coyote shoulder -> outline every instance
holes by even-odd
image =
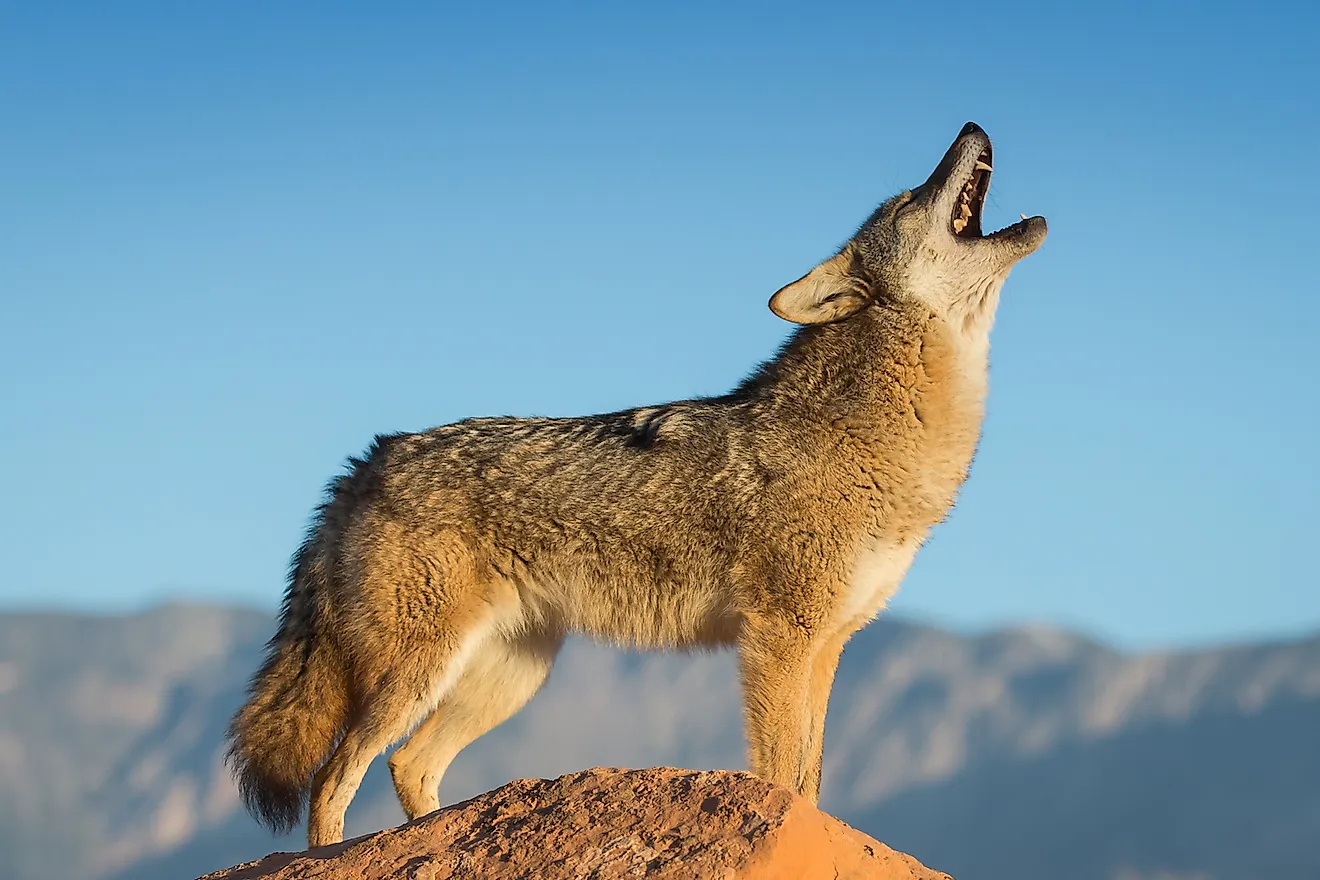
[[[382,436],[331,485],[293,562],[278,632],[230,729],[231,756],[248,808],[278,830],[295,826],[310,792],[308,835],[312,847],[341,840],[344,814],[370,762],[395,741],[408,737],[388,760],[399,799],[410,818],[437,809],[439,779],[459,750],[518,711],[543,684],[565,636],[574,632],[641,649],[737,646],[751,770],[815,800],[819,790],[824,713],[842,647],[892,596],[932,526],[948,514],[972,459],[983,421],[989,334],[1001,288],[1012,266],[1044,241],[1046,222],[1037,216],[984,236],[980,217],[991,174],[991,141],[969,122],[925,184],[887,200],[834,255],[773,295],[771,310],[800,327],[777,355],[729,394],[574,419],[476,418],[418,433]]]

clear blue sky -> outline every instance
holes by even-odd
[[[961,627],[1025,620],[1062,623],[1142,647],[1320,627],[1317,529],[1320,332],[1320,64],[1315,47],[1320,20],[1313,4],[644,4],[619,4],[59,3],[0,7],[0,605],[130,608],[171,596],[276,606],[287,560],[326,481],[377,432],[423,428],[477,414],[577,414],[727,390],[789,332],[766,308],[767,295],[826,256],[887,194],[922,181],[965,120],[982,123],[997,144],[989,227],[1039,212],[1050,218],[1050,240],[1009,278],[993,340],[992,391],[984,440],[961,505],[922,553],[895,608]]]

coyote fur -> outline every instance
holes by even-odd
[[[476,418],[414,434],[382,435],[332,483],[293,562],[277,634],[229,731],[231,761],[249,810],[278,831],[294,827],[307,803],[309,846],[341,841],[345,812],[373,758],[406,737],[388,761],[399,800],[410,819],[436,810],[440,778],[461,749],[520,710],[544,683],[566,634],[577,633],[642,650],[737,646],[750,770],[814,801],[819,791],[826,705],[843,645],[892,597],[931,528],[947,515],[972,461],[983,421],[989,336],[1002,285],[1014,264],[1045,240],[1046,220],[1037,216],[982,235],[981,214],[992,171],[990,138],[968,122],[927,181],[884,202],[837,253],[773,295],[774,314],[801,325],[774,357],[729,394],[578,418]]]

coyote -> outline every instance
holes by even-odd
[[[578,633],[636,649],[674,649],[737,646],[750,770],[813,801],[818,797],[826,705],[843,645],[892,597],[929,531],[951,508],[978,446],[987,389],[988,338],[1002,285],[1016,262],[1040,247],[1048,227],[1039,215],[983,236],[980,216],[992,173],[990,138],[968,122],[925,183],[885,201],[836,254],[772,295],[770,309],[799,327],[776,355],[728,394],[578,418],[475,418],[413,434],[382,435],[331,484],[293,561],[278,630],[229,730],[230,757],[249,811],[278,831],[291,830],[308,801],[308,842],[313,848],[342,840],[344,814],[373,758],[406,736],[388,762],[400,802],[410,819],[439,809],[439,780],[461,749],[517,712],[543,685],[566,634]]]

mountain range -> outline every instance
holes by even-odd
[[[1320,877],[1320,636],[1162,653],[1126,654],[1074,633],[1035,626],[964,635],[884,616],[852,639],[840,667],[827,724],[822,807],[891,846],[964,880],[1240,880]],[[0,612],[0,877],[4,880],[182,880],[275,850],[303,848],[302,834],[273,838],[244,813],[223,762],[223,733],[275,623],[266,613],[230,607],[166,605],[136,615]],[[546,687],[524,711],[462,753],[444,780],[441,800],[453,803],[516,778],[553,776],[593,766],[744,767],[735,664],[731,654],[638,655],[571,640]],[[349,813],[350,835],[402,822],[383,761],[378,760]]]

